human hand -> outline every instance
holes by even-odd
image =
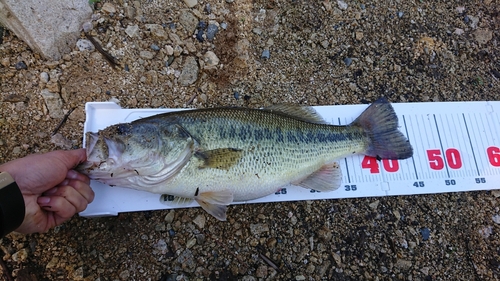
[[[23,233],[45,232],[54,227],[61,224],[71,218],[73,215],[86,209],[87,205],[93,201],[94,197],[94,193],[89,185],[90,181],[88,177],[71,169],[86,160],[86,153],[84,149],[64,151],[62,150],[41,154],[29,155],[29,156],[8,162],[0,166],[0,171],[8,172],[14,179],[19,187],[24,198],[26,211],[24,221],[16,231]]]

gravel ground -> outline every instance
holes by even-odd
[[[500,71],[500,7],[497,0],[470,1],[335,1],[231,0],[137,1],[118,0],[98,2],[92,20],[84,28],[117,60],[115,68],[88,43],[84,33],[72,52],[59,61],[46,61],[6,29],[0,37],[0,163],[28,154],[81,146],[85,102],[115,100],[124,108],[189,107],[200,108],[233,105],[256,107],[285,102],[314,105],[368,103],[383,95],[394,102],[498,100]],[[20,280],[389,280],[500,280],[500,258],[499,191],[429,195],[240,205],[229,207],[228,222],[219,222],[198,208],[120,214],[116,217],[89,219],[77,217],[45,234],[24,235],[12,234],[0,240],[5,268],[0,270],[3,276],[11,275]],[[75,108],[55,137],[50,136],[64,115]]]

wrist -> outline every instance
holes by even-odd
[[[25,208],[24,199],[21,192],[14,179],[8,172],[0,172],[0,238],[7,234],[16,229],[21,225],[24,220],[25,212]]]

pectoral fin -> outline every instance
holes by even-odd
[[[342,173],[340,167],[338,163],[333,163],[331,164],[327,164],[323,166],[318,170],[307,177],[297,182],[291,183],[305,188],[328,192],[338,189],[340,187],[342,179]]]
[[[233,194],[228,189],[227,191],[209,192],[200,193],[195,199],[202,208],[207,212],[212,215],[219,220],[226,221],[227,215],[226,217],[227,206],[233,202]]]
[[[218,149],[196,152],[196,156],[204,160],[204,163],[199,168],[213,168],[217,169],[228,170],[234,165],[238,163],[242,156],[243,151],[238,149],[232,148],[220,148]]]

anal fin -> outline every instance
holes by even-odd
[[[342,173],[339,164],[335,162],[336,163],[327,164],[321,167],[321,168],[300,181],[294,182],[292,184],[303,187],[309,189],[313,189],[318,191],[322,191],[326,192],[335,190],[339,188],[341,184],[342,178]]]

